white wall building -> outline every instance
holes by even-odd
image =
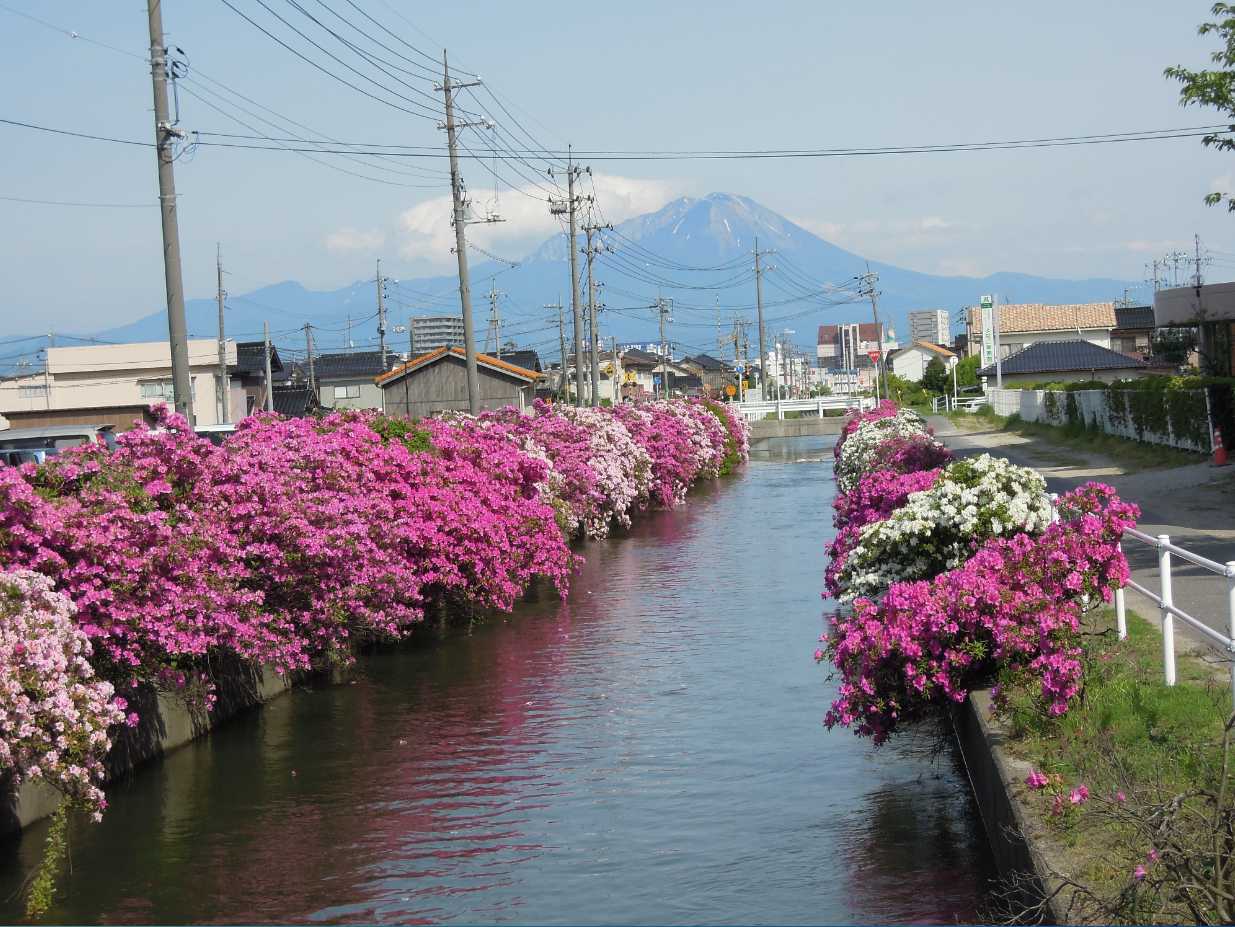
[[[949,371],[958,361],[958,357],[951,351],[936,344],[924,341],[915,341],[914,343],[888,355],[888,363],[892,373],[912,382],[921,382],[928,364],[937,356]]]
[[[158,342],[47,348],[45,370],[0,382],[0,413],[82,409],[97,409],[174,402],[169,342]],[[187,343],[196,425],[218,424],[222,420],[216,397],[218,342],[214,339],[192,339]],[[229,408],[228,421],[236,422],[246,414],[246,394],[238,379],[229,374],[226,393]],[[236,342],[226,341],[226,361],[229,369],[237,363]]]
[[[913,311],[908,314],[910,342],[921,341],[943,346],[950,343],[950,317],[948,311],[943,309]]]
[[[1058,305],[1034,304],[1012,304],[994,306],[998,316],[1000,357],[1006,357],[1038,342],[1061,342],[1082,340],[1106,349],[1111,349],[1111,331],[1116,328],[1116,315],[1114,302]],[[983,337],[981,309],[974,307],[967,312],[968,332],[968,350],[970,354],[980,354]]]

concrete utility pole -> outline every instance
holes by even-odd
[[[309,384],[310,388],[316,397],[317,391],[314,362],[314,349],[311,324],[305,323],[304,328],[306,339],[307,357]]]
[[[379,346],[382,370],[386,371],[388,351],[387,353],[386,334],[387,329],[386,320],[386,314],[384,298],[384,281],[381,271],[381,261],[379,257],[376,262],[376,278],[378,318]],[[350,316],[349,314],[348,336],[350,341]]]
[[[590,340],[591,360],[591,373],[593,385],[591,398],[593,406],[600,406],[599,388],[600,378],[599,349],[600,339],[598,327],[597,307],[593,264],[595,255],[605,249],[603,241],[593,247],[593,235],[599,231],[612,229],[612,224],[598,225],[589,222],[584,228],[587,243],[585,253],[587,261],[588,306],[591,332]]]
[[[558,389],[559,399],[564,400],[568,394],[566,387],[566,347],[564,329],[563,305],[559,294],[557,302],[553,304],[545,304],[544,308],[556,310],[559,332],[560,354],[560,363],[558,383]]]
[[[228,376],[227,371],[224,308],[225,292],[223,286],[223,272],[221,262],[221,245],[217,245],[217,293],[218,315],[218,365],[216,391],[217,406],[219,411],[218,423],[225,424],[229,422],[228,395]]]
[[[466,245],[467,204],[458,163],[457,130],[472,124],[468,123],[457,124],[454,117],[453,94],[455,90],[478,85],[479,81],[453,83],[450,78],[446,51],[443,49],[443,82],[436,89],[444,93],[445,107],[445,122],[439,126],[447,131],[453,207],[453,222],[455,230],[460,299],[463,319],[467,388],[470,414],[476,415],[480,412],[479,380],[472,312],[470,284]]]
[[[265,387],[265,401],[264,406],[267,411],[273,411],[273,390],[271,364],[271,347],[268,320],[263,325],[264,355]]]
[[[871,300],[873,319],[876,330],[877,348],[878,358],[875,371],[876,387],[876,397],[880,395],[880,382],[884,375],[884,365],[883,336],[882,327],[879,320],[877,306],[877,290],[878,274],[870,271],[868,262],[866,273],[859,278],[864,290],[861,295],[867,295]],[[886,394],[886,388],[882,391]]]
[[[576,382],[576,405],[583,405],[584,397],[583,321],[580,305],[577,241],[577,208],[580,198],[575,195],[575,184],[583,169],[573,164],[573,158],[568,145],[567,183],[568,191],[566,202],[550,198],[550,214],[555,215],[568,215],[569,223],[568,251],[571,275],[571,300]]]
[[[487,354],[491,336],[494,344],[494,355],[497,359],[501,360],[501,322],[498,298],[501,294],[496,290],[495,281],[491,281],[491,289],[489,294],[490,306],[490,312],[484,347]]]
[[[194,424],[192,385],[189,365],[173,162],[173,140],[184,135],[170,123],[167,88],[168,69],[161,14],[161,0],[147,0],[151,67],[155,120],[156,154],[158,168],[169,336],[175,410],[186,417],[190,426]]]
[[[760,354],[760,400],[767,400],[766,375],[767,357],[766,353],[765,332],[762,295],[762,275],[764,271],[761,264],[761,257],[769,252],[760,252],[756,236],[754,243],[755,276],[757,309],[758,341]]]
[[[656,306],[658,311],[659,322],[661,370],[660,387],[660,398],[669,398],[668,388],[666,358],[668,348],[665,336],[665,327],[666,319],[670,312],[670,301],[658,295]]]

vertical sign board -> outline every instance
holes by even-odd
[[[989,295],[983,295],[980,300],[981,326],[981,367],[987,367],[993,365],[996,360],[996,349],[994,327],[994,308],[993,297]]]

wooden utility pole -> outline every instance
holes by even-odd
[[[167,88],[168,70],[161,15],[161,0],[147,0],[151,67],[155,122],[156,152],[160,198],[169,337],[175,410],[187,418],[190,428],[194,423],[192,385],[189,364],[173,162],[173,140],[183,137],[183,132],[172,125],[169,117]]]

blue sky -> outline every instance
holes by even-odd
[[[1178,108],[1176,87],[1161,78],[1167,64],[1203,65],[1213,42],[1195,35],[1208,3],[1130,0],[1117,6],[1070,2],[889,4],[688,2],[411,4],[400,0],[355,0],[412,43],[430,51],[448,44],[453,63],[479,72],[539,140],[586,149],[661,149],[876,146],[1121,132],[1220,122],[1217,113]],[[1212,248],[1234,253],[1235,219],[1200,202],[1206,191],[1231,184],[1234,160],[1188,139],[1105,146],[839,160],[594,163],[609,218],[655,209],[675,196],[720,190],[748,195],[836,243],[869,257],[932,273],[980,274],[1010,269],[1051,276],[1142,278],[1144,263],[1170,249],[1190,247],[1194,231]],[[238,293],[288,278],[329,289],[369,276],[378,256],[389,273],[406,278],[451,267],[444,178],[378,174],[429,188],[373,184],[284,152],[202,149],[177,163],[186,292],[192,298],[213,293],[215,242],[222,242],[230,289]],[[158,209],[87,209],[0,202],[0,274],[6,283],[0,332],[100,330],[147,314],[163,305]],[[153,135],[144,3],[0,1],[138,56],[131,58],[55,32],[0,8],[1,117],[144,141]],[[163,0],[168,41],[185,49],[198,90],[207,75],[293,119],[339,138],[413,145],[440,144],[434,123],[381,106],[326,78],[270,41],[218,0]],[[5,154],[0,196],[153,205],[157,191],[152,151],[0,128]],[[473,236],[483,246],[518,258],[555,229],[541,202],[502,188],[497,207],[509,220]],[[181,95],[181,123],[189,129],[246,132],[192,97]],[[476,163],[464,166],[476,202],[493,198],[492,179]],[[291,35],[254,0],[232,2],[281,34]],[[266,0],[291,21],[314,28],[284,0]],[[363,22],[345,0],[325,0],[330,7]],[[302,0],[305,8],[328,18],[319,0]]]

